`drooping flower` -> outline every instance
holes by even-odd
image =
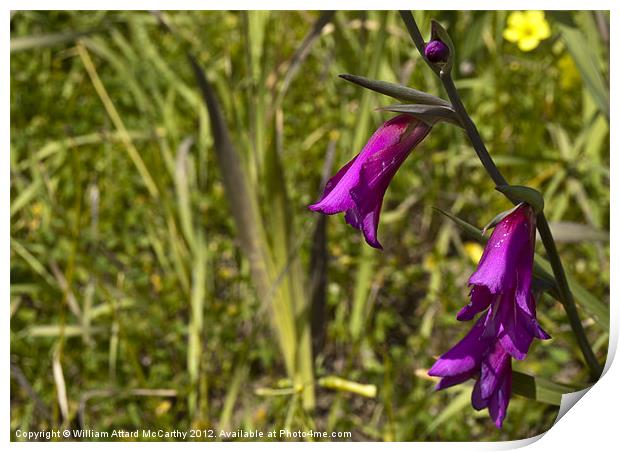
[[[338,171],[327,183],[321,198],[317,203],[310,205],[309,209],[330,215],[345,211],[345,221],[355,228],[363,232],[366,241],[371,247],[382,248],[377,238],[378,223],[384,195],[393,177],[415,146],[423,140],[432,127],[408,114],[401,114],[387,121],[375,132],[360,153]]]
[[[468,334],[450,350],[441,356],[428,372],[432,376],[443,377],[436,389],[442,389],[465,381],[473,377],[478,378],[471,396],[474,409],[488,408],[491,417],[499,429],[503,424],[511,394],[511,359],[524,359],[534,338],[546,339],[550,337],[539,325],[536,318],[535,300],[532,291],[532,273],[535,239],[535,213],[528,204],[521,204],[497,224],[486,246],[477,268],[468,281],[471,287],[470,302],[456,315],[459,321],[471,320],[477,314],[484,311]]]
[[[504,38],[509,41],[517,44],[520,50],[525,52],[530,51],[536,48],[542,40],[549,38],[551,34],[549,25],[545,18],[544,11],[524,11],[526,12],[515,11],[510,14],[507,21],[507,27],[503,33]]]

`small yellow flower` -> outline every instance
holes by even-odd
[[[551,36],[549,24],[545,19],[545,15],[543,11],[531,11],[519,12],[517,11],[510,14],[507,21],[508,27],[502,32],[505,39],[518,45],[519,49],[525,52],[530,51],[536,48],[542,40],[546,39]]]

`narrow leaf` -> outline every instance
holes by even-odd
[[[559,384],[540,378],[531,376],[517,371],[512,371],[512,389],[514,393],[536,401],[558,406],[560,405],[563,394],[574,392],[584,388],[575,388]]]
[[[587,38],[576,28],[558,24],[567,47],[572,56],[585,84],[596,103],[600,111],[609,119],[610,114],[609,91],[593,56],[593,51],[589,48]]]
[[[360,76],[348,74],[341,74],[340,77],[348,81],[369,89],[394,98],[399,100],[428,105],[440,105],[445,107],[452,108],[450,103],[445,100],[427,93],[398,84],[382,81],[373,80]]]
[[[574,243],[585,242],[604,242],[609,241],[609,233],[589,225],[572,222],[553,222],[549,224],[556,242]]]
[[[37,35],[12,38],[10,41],[10,52],[15,52],[38,48],[52,47],[53,46],[63,44],[70,43],[82,37],[95,32],[97,30],[91,30],[87,31],[74,31],[55,33]]]
[[[453,109],[450,107],[431,105],[421,104],[396,104],[378,108],[378,110],[388,111],[400,113],[405,113],[423,121],[429,125],[433,125],[438,122],[445,121],[456,125],[461,126],[457,116]]]
[[[442,25],[438,22],[432,19],[431,24],[431,40],[439,40],[448,46],[450,52],[447,62],[438,64],[441,68],[442,73],[450,73],[453,65],[455,54],[455,48],[453,43],[449,35]]]

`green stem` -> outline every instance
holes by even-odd
[[[438,69],[438,65],[431,63],[425,58],[424,51],[425,43],[413,16],[410,11],[400,11],[401,16],[418,51],[429,66],[439,77],[446,91],[454,109],[466,132],[480,160],[488,174],[497,186],[509,184],[495,164],[486,147],[475,125],[465,109],[449,72]],[[553,270],[558,292],[580,349],[591,372],[593,379],[598,379],[602,372],[601,365],[597,360],[583,328],[554,240],[544,213],[540,212],[537,216],[537,227],[551,265]]]
[[[439,71],[437,66],[432,64],[426,59],[425,52],[425,42],[421,34],[413,16],[410,11],[399,11],[401,17],[404,22],[413,41],[419,53],[432,70],[439,76]]]
[[[494,182],[496,186],[508,185],[508,183],[493,161],[481,138],[476,126],[468,114],[461,100],[450,74],[440,71],[440,78],[456,113],[460,120],[477,154],[485,169]]]
[[[546,217],[542,211],[537,216],[537,226],[542,242],[545,247],[556,281],[558,291],[569,320],[571,327],[575,334],[578,344],[591,371],[593,379],[598,379],[602,373],[602,369],[589,343],[578,314],[573,295],[571,290],[549,226]]]

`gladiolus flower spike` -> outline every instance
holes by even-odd
[[[545,339],[551,338],[539,325],[536,318],[535,301],[531,288],[535,238],[536,219],[534,210],[527,204],[523,203],[502,219],[496,226],[486,246],[477,268],[468,281],[471,287],[470,302],[456,315],[459,321],[469,321],[482,312],[471,331],[451,349],[440,357],[427,373],[432,376],[441,377],[437,390],[446,388],[463,382],[471,378],[477,378],[472,394],[472,405],[477,411],[487,407],[491,418],[500,429],[506,416],[511,393],[512,359],[524,360],[534,338]]]
[[[359,154],[338,171],[327,183],[321,198],[317,203],[310,205],[309,209],[329,215],[345,212],[345,221],[355,228],[362,231],[366,241],[371,247],[383,249],[377,238],[379,218],[384,195],[391,180],[413,149],[424,139],[431,129],[430,125],[407,114],[402,114],[387,121],[375,132]]]

